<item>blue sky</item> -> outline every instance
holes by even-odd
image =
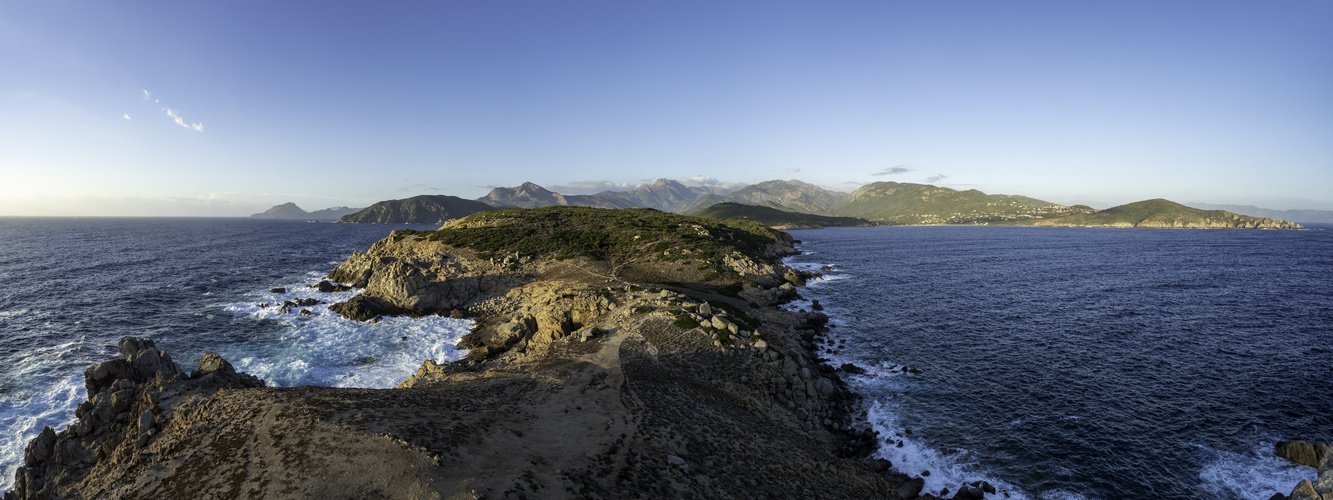
[[[532,182],[569,191],[595,180],[623,186],[663,177],[746,183],[792,177],[847,192],[872,181],[922,182],[1104,207],[1148,198],[1333,210],[1333,3],[1325,1],[1233,2],[893,2],[613,2],[609,1],[475,2],[76,2],[16,0],[0,6],[0,215],[246,215],[289,200],[309,210],[427,194],[481,197],[490,187]]]

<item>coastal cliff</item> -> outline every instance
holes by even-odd
[[[796,253],[790,237],[750,222],[685,217],[653,211],[555,207],[542,209],[489,211],[449,222],[438,231],[398,231],[339,265],[329,278],[365,291],[333,309],[357,321],[391,314],[471,316],[477,326],[458,344],[470,352],[456,363],[424,359],[420,369],[395,389],[273,388],[236,370],[216,355],[206,355],[189,376],[150,340],[122,340],[121,359],[95,366],[85,374],[90,400],[80,407],[78,423],[58,432],[47,428],[28,448],[11,498],[105,497],[472,498],[782,497],[917,498],[922,480],[893,473],[887,460],[864,460],[880,440],[855,413],[857,397],[813,349],[828,319],[821,312],[780,310],[812,274],[787,268],[779,259]],[[982,498],[981,487],[962,487],[958,498]]]

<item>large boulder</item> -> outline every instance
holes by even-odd
[[[122,358],[95,365],[85,370],[85,385],[90,398],[110,388],[120,380],[127,380],[132,383],[140,383],[159,378],[166,380],[178,377],[184,378],[182,370],[166,353],[157,349],[152,340],[127,337],[118,342],[118,348]]]
[[[1303,441],[1281,441],[1276,444],[1276,455],[1302,465],[1306,465],[1312,467],[1318,467],[1323,454],[1317,452],[1315,445],[1309,442]],[[1329,445],[1322,445],[1318,451],[1326,452]]]

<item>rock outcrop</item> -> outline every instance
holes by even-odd
[[[1315,444],[1304,441],[1284,441],[1276,444],[1276,455],[1296,463],[1317,468],[1317,477],[1315,481],[1304,480],[1299,482],[1288,496],[1276,495],[1271,500],[1280,500],[1284,498],[1288,500],[1333,500],[1333,445],[1321,443]]]
[[[250,375],[236,372],[230,364],[213,352],[202,355],[198,369],[188,375],[150,340],[126,337],[117,344],[122,358],[94,365],[84,372],[88,399],[76,409],[76,423],[59,432],[47,427],[26,447],[23,466],[16,471],[15,490],[6,494],[5,500],[73,497],[90,498],[106,496],[122,478],[118,469],[140,462],[143,454],[163,428],[173,424],[173,409],[185,402],[198,400],[225,388],[252,388],[264,386],[262,381]]]

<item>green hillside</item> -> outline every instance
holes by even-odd
[[[493,210],[492,206],[479,202],[446,195],[423,195],[405,199],[382,201],[353,214],[346,215],[340,218],[338,222],[373,223],[412,223],[433,224],[487,210]]]
[[[1128,204],[1089,213],[1078,213],[1052,219],[1024,221],[1024,225],[1165,228],[1252,228],[1293,229],[1301,226],[1286,221],[1246,216],[1219,210],[1201,210],[1163,199],[1152,199]]]
[[[824,216],[779,210],[771,207],[759,206],[727,202],[714,205],[690,214],[695,216],[728,219],[749,220],[776,229],[816,229],[826,227],[852,227],[875,226],[873,222],[859,218]]]
[[[1069,208],[1029,197],[1008,195],[989,195],[977,190],[958,191],[953,189],[921,184],[889,182],[878,182],[863,186],[848,196],[847,203],[830,211],[835,215],[864,218],[883,224],[985,224],[1050,216],[1069,212]]]

